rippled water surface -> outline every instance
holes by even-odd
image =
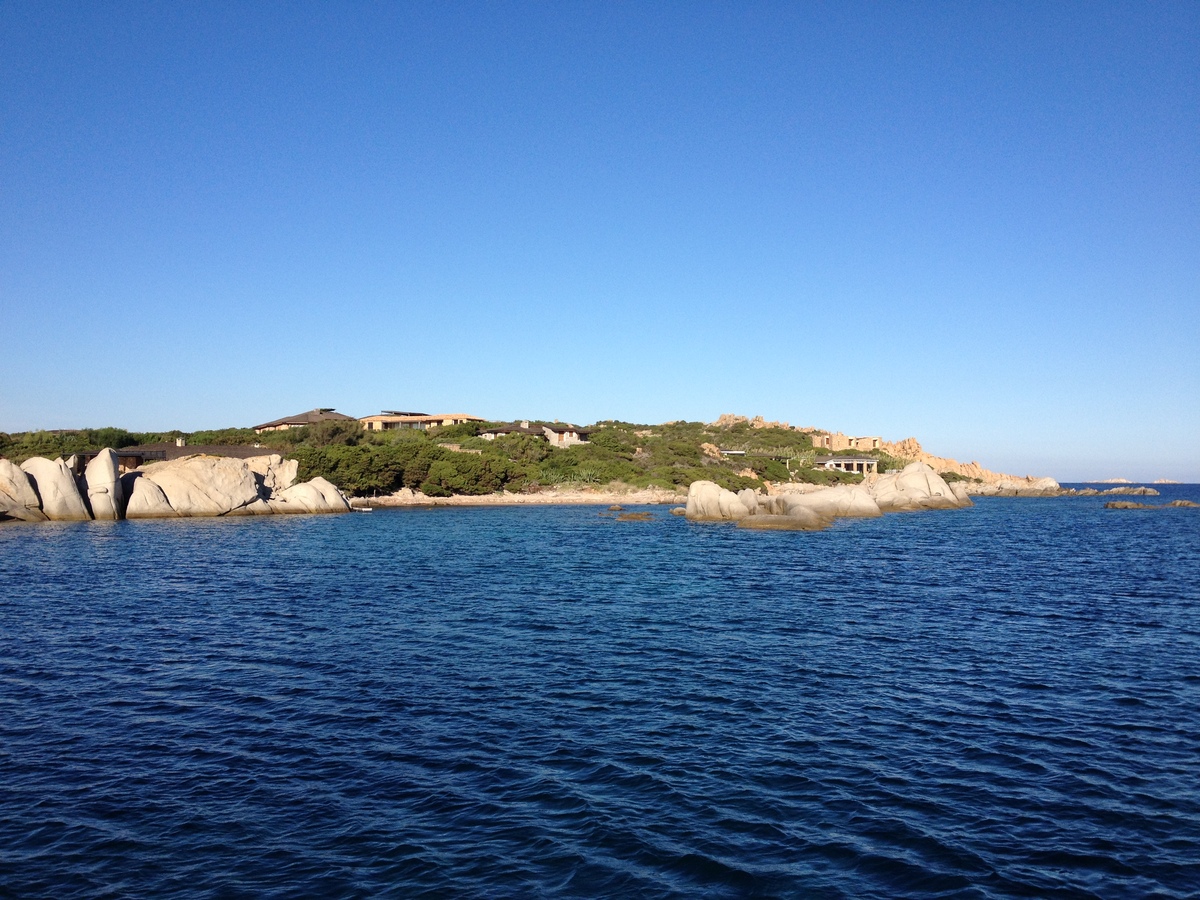
[[[3,526],[0,530],[0,897],[396,896],[515,897],[1188,897],[1200,894],[1200,510],[1106,511],[1099,500],[988,500],[969,510],[842,522],[825,533],[757,533],[689,524],[656,507],[651,522],[618,522],[594,508],[394,510],[365,515]],[[1163,496],[1198,496],[1185,486]]]

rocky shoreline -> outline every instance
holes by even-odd
[[[113,449],[105,449],[92,458],[79,475],[77,460],[30,458],[18,466],[0,457],[0,520],[73,521],[176,517],[328,513],[394,507],[464,507],[578,505],[600,506],[686,504],[687,516],[696,521],[737,521],[744,527],[767,528],[826,527],[832,519],[845,516],[874,516],[893,511],[971,506],[973,497],[1091,497],[1120,495],[1157,496],[1160,492],[1148,486],[1122,485],[1102,490],[1064,488],[1051,478],[1003,478],[993,482],[946,481],[926,462],[914,462],[900,472],[867,476],[861,484],[830,487],[804,483],[765,483],[761,489],[732,492],[706,481],[694,482],[688,491],[624,486],[542,488],[539,492],[434,497],[407,488],[390,495],[351,499],[323,477],[296,484],[298,463],[275,454],[239,459],[198,454],[123,470]]]
[[[273,454],[245,459],[199,455],[145,465],[131,471],[123,471],[116,452],[107,447],[90,460],[81,474],[75,475],[76,459],[32,457],[18,466],[0,457],[0,518],[31,522],[109,520],[145,518],[204,517],[349,512],[350,504],[341,491],[322,477],[296,484],[298,463]]]
[[[564,488],[552,487],[533,493],[519,493],[503,492],[481,495],[455,495],[447,497],[434,497],[406,488],[393,494],[368,498],[353,498],[350,502],[353,509],[444,506],[463,507],[565,505],[593,505],[598,506],[679,504],[686,501],[687,493],[659,488],[616,490],[610,488]]]
[[[764,495],[749,489],[734,493],[708,481],[695,482],[690,487],[685,514],[690,522],[736,522],[738,527],[759,530],[821,530],[830,526],[837,518],[877,518],[886,513],[941,509],[958,509],[974,505],[961,481],[948,485],[927,463],[914,462],[899,472],[867,478],[862,484],[837,486],[802,492],[786,492]]]

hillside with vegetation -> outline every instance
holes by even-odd
[[[829,484],[859,482],[860,476],[812,468],[815,456],[810,434],[781,426],[756,427],[747,421],[713,423],[677,422],[649,426],[609,420],[590,426],[589,443],[554,449],[540,436],[519,433],[486,440],[478,435],[488,426],[474,423],[432,429],[365,432],[357,422],[331,422],[258,435],[248,428],[197,432],[136,433],[112,428],[57,432],[0,433],[0,455],[19,463],[30,456],[63,457],[108,446],[116,448],[185,439],[189,445],[252,445],[299,460],[301,480],[323,476],[351,495],[389,494],[406,487],[432,496],[477,495],[498,491],[537,492],[547,487],[619,485],[681,489],[698,480],[709,480],[732,490],[761,486],[763,481]],[[877,452],[881,470],[906,463]]]

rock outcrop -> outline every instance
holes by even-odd
[[[1099,490],[1095,488],[1069,489],[1062,489],[1060,493],[1066,496],[1086,497],[1091,496],[1126,495],[1151,496],[1159,496],[1160,492],[1155,488],[1144,486],[1120,486],[1103,490]]]
[[[1200,503],[1183,499],[1177,499],[1164,504],[1146,504],[1130,501],[1108,501],[1103,508],[1110,509],[1158,510],[1173,508],[1200,508]]]
[[[969,487],[970,493],[980,495],[1021,496],[1052,496],[1051,491],[1059,490],[1059,484],[1052,479],[1009,475],[986,469],[977,462],[963,463],[951,458],[941,457],[925,452],[916,438],[911,437],[897,442],[882,442],[880,448],[884,453],[897,459],[903,459],[926,463],[940,473],[952,473],[974,481]]]
[[[175,460],[153,463],[142,467],[143,474],[160,488],[172,508],[178,515],[193,516],[221,516],[252,503],[259,498],[258,486],[252,472],[243,460],[209,456],[190,456]]]
[[[977,496],[1006,496],[1049,497],[1058,496],[1065,493],[1057,481],[1051,478],[1014,478],[1005,476],[991,482],[981,483],[969,483],[966,488],[969,494]]]
[[[777,499],[788,515],[795,515],[799,509],[809,510],[824,518],[859,517],[878,517],[882,515],[880,507],[870,492],[858,485],[838,485],[814,492],[803,494],[783,494]]]
[[[256,478],[260,491],[265,496],[275,495],[291,487],[296,481],[299,463],[295,460],[285,460],[278,453],[264,456],[252,457],[244,461]]]
[[[105,449],[90,461],[85,468],[84,483],[93,518],[99,520],[118,520],[124,516],[124,493],[121,485],[118,458],[113,449]]]
[[[349,511],[349,504],[347,500],[336,487],[323,478],[317,477],[308,482],[290,487],[268,502],[272,511],[280,513],[316,513]]]
[[[47,517],[40,508],[40,503],[27,474],[23,470],[6,459],[0,458],[0,518],[7,517],[27,521],[46,521]]]
[[[20,467],[28,476],[37,495],[42,513],[51,521],[71,521],[90,520],[91,516],[78,489],[74,475],[61,458],[52,461],[44,458],[36,457],[26,460]]]
[[[122,477],[122,485],[129,497],[126,508],[125,517],[129,519],[174,517],[178,515],[173,508],[161,488],[153,481],[140,472],[133,472]]]
[[[117,454],[106,448],[88,463],[84,474],[77,481],[69,465],[60,459],[31,458],[18,467],[0,458],[0,519],[21,519],[29,521],[141,518],[348,512],[349,502],[337,487],[321,477],[296,485],[298,463],[273,454],[244,460],[225,457],[197,455],[147,465],[121,475]]]
[[[952,488],[929,466],[923,463],[913,463],[900,472],[884,476],[871,476],[860,485],[840,485],[803,491],[772,492],[762,495],[748,489],[735,494],[709,481],[694,482],[690,487],[686,515],[689,520],[698,522],[733,521],[741,528],[768,530],[818,530],[829,526],[836,518],[874,518],[888,512],[959,508],[974,505],[961,487]]]
[[[689,488],[686,510],[687,519],[694,521],[736,521],[753,513],[734,492],[721,488],[713,482],[703,480],[692,483]]]
[[[899,472],[880,476],[870,476],[862,483],[866,490],[874,499],[880,510],[884,512],[911,511],[926,509],[954,509],[970,504],[962,502],[947,483],[927,463],[913,462]]]

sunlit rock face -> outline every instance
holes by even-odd
[[[84,475],[76,479],[70,466],[60,459],[31,458],[18,467],[0,458],[0,519],[22,519],[30,521],[176,517],[348,512],[351,508],[345,495],[334,485],[321,477],[296,485],[298,462],[275,455],[243,459],[198,455],[146,465],[133,472],[121,473],[118,455],[107,447],[88,463]]]
[[[46,521],[47,518],[41,509],[38,497],[26,472],[8,460],[0,458],[0,518],[8,518],[29,521]]]
[[[84,483],[93,518],[100,520],[118,520],[124,516],[124,495],[120,480],[119,463],[116,453],[111,449],[106,448],[89,462],[84,472]]]
[[[33,457],[22,463],[20,468],[27,474],[39,499],[41,512],[51,521],[71,521],[90,520],[91,516],[78,489],[74,475],[61,458],[52,461],[41,457]]]

